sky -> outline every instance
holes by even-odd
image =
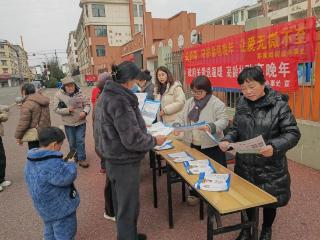
[[[4,39],[14,44],[20,44],[20,34],[23,38],[24,46],[29,55],[29,65],[36,65],[54,56],[56,50],[60,63],[67,62],[66,56],[66,51],[69,32],[76,29],[81,12],[79,5],[80,0],[0,0],[0,39]],[[257,0],[161,0],[146,0],[146,10],[152,12],[152,17],[163,18],[168,18],[181,11],[195,12],[197,15],[197,23],[199,24],[228,13],[232,10],[241,6],[253,4]]]

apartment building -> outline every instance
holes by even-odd
[[[30,70],[28,64],[28,54],[23,48],[18,45],[14,45],[9,42],[5,40],[0,40],[0,87],[14,86],[18,86],[22,80],[31,80],[33,76]]]
[[[83,75],[97,75],[102,72],[106,71],[110,71],[112,64],[121,61],[121,46],[132,40],[134,34],[143,31],[143,18],[144,0],[81,0],[80,5],[82,11],[75,34],[77,56],[80,73]]]
[[[69,68],[70,73],[78,69],[79,65],[78,64],[78,58],[76,40],[75,36],[76,32],[75,31],[71,31],[69,34],[67,49],[68,69]]]
[[[249,6],[244,6],[240,8],[234,10],[227,14],[214,19],[208,22],[209,24],[220,25],[244,25],[247,20],[255,18],[263,15],[264,11],[266,12],[271,21],[271,24],[276,24],[290,21],[298,19],[307,17],[308,5],[308,0],[266,0],[264,5],[262,1],[257,1],[257,3],[253,5]],[[313,16],[320,18],[320,0],[311,0],[311,9]],[[320,27],[319,21],[318,23],[317,27]]]

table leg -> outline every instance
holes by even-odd
[[[185,183],[182,179],[181,185],[182,183],[182,201],[185,202],[186,202],[186,192],[185,187]]]
[[[258,240],[258,234],[259,218],[259,209],[260,208],[256,207],[254,209],[254,217],[253,221],[256,223],[252,226],[252,240]]]
[[[213,232],[214,228],[213,230],[214,220],[214,215],[212,211],[211,213],[208,207],[207,223],[207,240],[213,240],[213,236],[214,236]]]
[[[204,218],[204,202],[200,197],[200,201],[199,210],[200,220],[203,220]]]
[[[157,178],[156,173],[157,175],[156,170],[156,153],[152,151],[150,151],[150,164],[152,168],[153,182],[153,196],[154,208],[157,208],[158,204],[157,203]]]
[[[168,164],[167,166],[167,186],[168,202],[168,212],[169,224],[169,228],[173,228],[173,216],[172,201],[172,197],[171,182],[171,178],[170,174],[172,170],[170,166]]]
[[[159,155],[157,155],[155,156],[157,161],[158,167],[158,173],[160,177],[162,174],[162,172],[161,159]]]

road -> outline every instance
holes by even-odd
[[[14,132],[19,116],[19,109],[16,107],[10,110],[9,120],[5,125],[5,134],[4,141],[7,157],[7,178],[13,182],[12,186],[0,193],[0,240],[42,240],[42,223],[33,206],[24,181],[23,171],[26,157],[26,147],[20,147],[15,144]],[[139,222],[139,231],[147,234],[149,240],[201,240],[206,239],[206,221],[199,221],[198,207],[190,207],[181,202],[181,188],[179,184],[173,186],[174,229],[168,229],[167,212],[166,176],[159,177],[158,184],[159,205],[157,209],[152,208],[152,177],[147,160],[142,163],[141,179],[141,208]],[[315,240],[319,239],[320,231],[317,221],[320,215],[320,172],[313,170],[290,161],[289,166],[292,178],[292,199],[287,207],[279,209],[273,231],[274,240]],[[103,197],[104,175],[99,174],[99,161],[94,152],[91,117],[88,115],[88,122],[86,142],[87,155],[91,165],[88,169],[79,168],[76,185],[80,194],[81,202],[77,213],[78,219],[78,227],[77,240],[95,240],[116,239],[115,224],[103,218]],[[15,97],[19,89],[0,89],[0,103],[10,103]],[[216,237],[217,240],[235,239],[238,233],[232,233]],[[52,112],[51,116],[53,125],[61,125],[60,117]],[[223,218],[223,224],[233,222],[240,218],[236,216],[227,216]],[[50,89],[45,92],[52,99],[55,90]],[[90,96],[90,88],[84,88],[84,93]],[[63,150],[67,150],[67,143],[64,143]]]

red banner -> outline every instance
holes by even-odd
[[[85,75],[85,81],[88,82],[96,82],[97,80],[97,76],[95,75]]]
[[[214,87],[221,88],[239,88],[236,79],[237,76],[245,66],[254,65],[261,65],[264,71],[265,76],[269,83],[278,83],[273,86],[276,90],[287,91],[292,91],[296,90],[298,86],[297,65],[300,62],[310,62],[314,61],[315,54],[316,34],[316,23],[315,18],[306,18],[269,27],[259,29],[233,36],[199,45],[192,48],[185,49],[183,55],[187,81],[190,82],[194,77],[205,73],[212,81]],[[290,73],[281,74],[284,71]],[[218,73],[219,68],[219,75],[211,73]]]

